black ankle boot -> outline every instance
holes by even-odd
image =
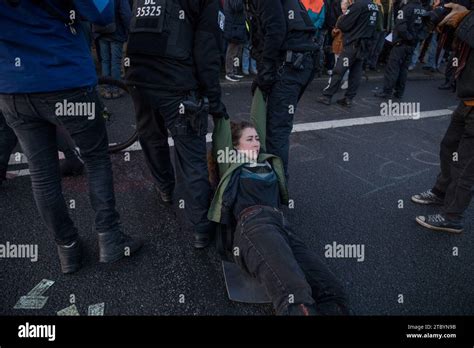
[[[121,232],[109,232],[105,233],[99,233],[98,236],[99,240],[100,256],[100,262],[107,263],[116,261],[126,256],[130,256],[134,253],[140,249],[143,243],[139,238],[129,236]]]
[[[194,229],[194,247],[197,249],[201,249],[205,248],[210,244],[213,239],[215,233],[215,229],[216,225],[213,223],[208,224],[210,225],[200,226],[196,226]]]
[[[57,245],[57,248],[61,266],[61,271],[65,274],[73,273],[79,270],[82,266],[82,247],[79,239],[74,242],[67,245]]]

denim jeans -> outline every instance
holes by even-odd
[[[453,113],[450,124],[441,143],[440,150],[440,159],[441,171],[433,188],[434,193],[444,198],[443,212],[450,218],[457,220],[463,219],[463,214],[469,206],[472,198],[474,185],[474,107],[465,106],[463,102],[460,102],[459,106]]]
[[[0,181],[6,178],[5,177],[9,161],[10,155],[17,143],[17,139],[12,129],[7,125],[4,117],[0,110]]]
[[[246,44],[243,49],[242,56],[242,71],[245,73],[257,73],[257,66],[256,62],[252,57],[251,59],[250,53],[249,44]]]
[[[421,50],[423,45],[423,41],[419,42],[415,48],[415,49],[411,58],[410,67],[412,67],[414,68],[417,64],[419,60],[421,54]]]
[[[117,80],[121,80],[121,70],[123,47],[123,43],[118,41],[112,41],[101,39],[99,39],[100,52],[101,58],[102,76],[110,76]]]
[[[62,193],[58,156],[57,129],[62,124],[66,128],[85,163],[88,175],[89,193],[91,205],[95,213],[95,228],[98,233],[107,232],[115,233],[120,231],[119,215],[115,208],[115,202],[112,171],[110,158],[108,154],[108,141],[105,126],[105,121],[102,115],[102,108],[95,89],[89,88],[81,88],[65,91],[45,93],[8,95],[0,94],[0,109],[4,114],[9,125],[15,131],[24,152],[28,160],[34,197],[40,216],[58,244],[67,244],[77,239],[77,230],[69,215],[68,209]],[[70,105],[80,105],[84,103],[95,106],[95,114],[93,118],[91,113],[88,117],[75,115],[63,116],[56,116],[60,110],[57,103],[74,103]]]
[[[443,55],[443,51],[439,56],[438,61],[436,61],[436,55],[438,43],[438,37],[437,33],[433,33],[429,46],[426,53],[425,64],[426,67],[429,67],[434,69],[438,69],[440,60]]]
[[[312,306],[322,315],[343,315],[350,314],[346,297],[343,288],[337,279],[320,258],[307,247],[292,231],[287,220],[280,211],[274,208],[265,206],[256,206],[254,210],[248,214],[244,214],[239,220],[234,234],[233,249],[234,260],[241,269],[264,285],[278,315],[288,315],[289,306],[301,304]]]

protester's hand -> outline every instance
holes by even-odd
[[[439,23],[438,27],[447,26],[453,27],[457,27],[462,20],[470,11],[465,7],[461,5],[454,3],[449,3],[443,6],[446,8],[450,8],[451,12]]]

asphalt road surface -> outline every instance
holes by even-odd
[[[314,252],[318,254],[343,283],[355,314],[363,315],[474,315],[474,240],[470,226],[474,216],[471,208],[466,214],[467,228],[461,236],[432,232],[418,226],[414,219],[416,215],[434,213],[436,208],[413,205],[409,196],[431,187],[437,175],[439,145],[449,121],[449,113],[458,103],[454,94],[436,89],[442,80],[409,80],[405,102],[418,102],[423,118],[380,122],[381,102],[372,96],[371,90],[381,85],[381,80],[372,79],[362,84],[353,109],[316,104],[315,98],[324,86],[323,81],[315,81],[308,89],[300,103],[295,116],[296,132],[291,135],[290,172],[290,195],[295,208],[285,210],[295,230]],[[112,264],[99,264],[97,238],[93,230],[93,216],[88,199],[85,177],[63,179],[65,199],[75,201],[75,209],[71,209],[71,216],[78,226],[86,248],[84,268],[74,275],[61,275],[53,240],[41,222],[33,201],[28,174],[15,177],[0,189],[0,244],[38,244],[38,259],[35,263],[27,259],[0,259],[0,315],[53,315],[70,305],[73,298],[80,315],[86,315],[90,304],[105,303],[105,315],[267,315],[273,313],[271,305],[253,305],[231,302],[227,296],[219,257],[214,246],[201,250],[192,249],[192,236],[185,226],[182,209],[161,206],[153,189],[153,182],[144,162],[143,154],[140,150],[112,155],[117,203],[125,232],[143,237],[146,245],[138,255]],[[233,119],[247,119],[250,108],[250,86],[248,82],[223,86],[224,100]],[[42,309],[14,309],[15,303],[43,279],[51,279],[54,283],[43,295],[49,299]],[[363,257],[331,258],[324,256],[328,246],[334,243],[364,247]],[[27,168],[27,164],[11,165],[11,171]],[[352,125],[356,117],[361,124]],[[180,199],[179,189],[174,198]]]

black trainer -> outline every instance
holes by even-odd
[[[57,245],[57,248],[60,261],[61,269],[62,273],[67,274],[73,273],[78,271],[82,266],[82,247],[79,239],[67,245]]]
[[[463,232],[463,226],[462,222],[458,221],[454,221],[447,218],[441,214],[435,214],[437,215],[419,216],[416,217],[416,222],[422,226],[433,230],[446,232],[459,234]]]
[[[155,189],[159,196],[162,202],[168,205],[171,205],[172,203],[172,192],[165,192],[161,191],[155,184]]]
[[[352,105],[352,99],[345,97],[336,101],[339,105],[346,107],[351,107]]]
[[[327,96],[323,95],[318,97],[317,97],[316,101],[323,104],[327,105],[331,105],[331,98]]]
[[[431,189],[426,191],[419,194],[413,195],[411,198],[412,202],[419,204],[428,205],[443,205],[444,201],[445,200],[434,193],[433,193]]]
[[[116,261],[124,257],[130,256],[141,248],[143,243],[139,238],[129,236],[121,232],[108,233],[98,233],[99,240],[100,256],[100,262],[107,263]]]

